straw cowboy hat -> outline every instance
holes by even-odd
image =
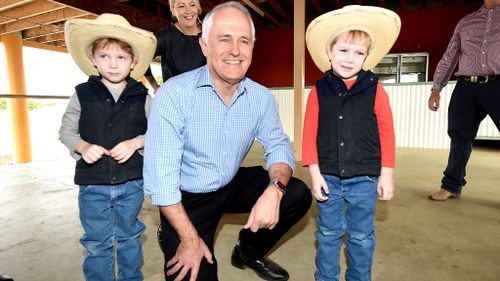
[[[395,13],[389,10],[378,7],[354,5],[349,5],[337,10],[326,13],[313,20],[308,26],[306,34],[306,42],[308,50],[316,66],[323,71],[330,69],[331,65],[326,52],[332,42],[336,37],[349,30],[361,30],[366,32],[371,38],[371,46],[363,66],[365,70],[371,69],[377,65],[380,61],[389,51],[395,42],[399,34],[401,26],[401,22],[399,16]]]
[[[153,33],[133,26],[122,16],[114,14],[105,13],[98,16],[95,20],[83,19],[72,19],[65,22],[65,41],[70,54],[75,62],[86,75],[99,75],[97,70],[91,60],[91,44],[96,40],[100,38],[106,37],[118,39],[129,44],[132,48],[134,56],[137,60],[137,64],[131,72],[130,76],[137,80],[141,78],[148,68],[153,58],[156,48],[156,38]]]

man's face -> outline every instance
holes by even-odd
[[[207,58],[207,63],[216,86],[229,86],[238,84],[245,74],[249,67],[252,59],[253,43],[251,23],[247,16],[241,12],[233,8],[225,8],[213,15],[213,20],[212,25],[208,33],[208,40],[200,39],[200,43],[204,54]]]

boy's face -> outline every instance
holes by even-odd
[[[126,79],[135,65],[136,65],[136,61],[132,59],[132,55],[124,51],[119,45],[115,44],[109,44],[102,48],[96,49],[91,57],[92,61],[101,75],[104,83],[110,83],[117,86],[126,84]]]
[[[343,33],[338,38],[336,43],[331,46],[329,50],[327,50],[327,54],[330,60],[333,71],[341,78],[345,80],[356,78],[358,73],[362,68],[363,64],[368,53],[367,41],[361,39],[355,40],[348,37],[348,33]]]

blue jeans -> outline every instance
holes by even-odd
[[[145,225],[137,218],[144,200],[143,179],[138,179],[115,185],[80,185],[79,200],[80,220],[84,230],[84,234],[79,241],[85,247],[86,252],[83,264],[83,270],[86,280],[92,281],[129,280],[144,280],[140,267],[143,259],[140,236],[145,231]],[[118,265],[118,275],[115,279],[114,246],[116,241],[116,258]]]
[[[316,256],[317,269],[315,275],[316,281],[328,281],[339,280],[340,266],[340,253],[343,235],[347,232],[348,236],[346,242],[347,260],[346,281],[371,281],[371,269],[375,244],[374,221],[378,177],[362,176],[346,179],[330,175],[323,175],[329,189],[328,199],[322,202],[318,202],[319,216],[317,224],[316,238],[319,246]]]

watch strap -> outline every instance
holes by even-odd
[[[275,179],[271,181],[271,185],[275,186],[276,187],[284,194],[286,193],[287,188],[285,184],[284,184],[280,181],[276,179]]]

